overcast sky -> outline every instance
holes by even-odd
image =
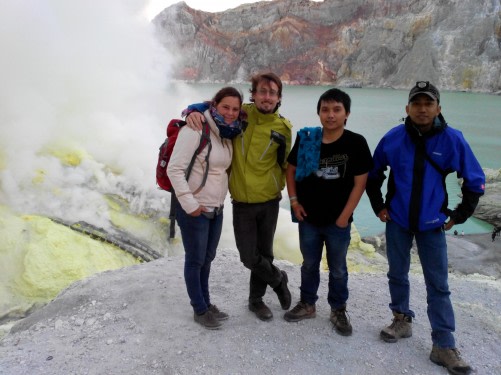
[[[187,4],[189,6],[195,9],[213,12],[223,11],[227,9],[234,8],[241,4],[246,3],[252,3],[257,1],[247,0],[220,0],[214,1],[202,0],[184,0]],[[153,18],[160,12],[167,7],[182,0],[149,0],[149,5],[147,8],[147,14],[148,18]]]
[[[188,6],[195,9],[212,12],[216,12],[223,11],[229,9],[234,8],[242,4],[258,2],[259,1],[247,0],[184,0]],[[147,17],[151,19],[164,9],[169,6],[178,2],[182,0],[148,0],[149,4],[147,8]],[[316,1],[324,1],[322,0],[313,0]],[[270,0],[263,0],[266,1],[272,1]]]

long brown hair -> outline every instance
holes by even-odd
[[[241,92],[233,87],[224,87],[218,91],[214,96],[212,100],[212,105],[215,106],[223,99],[226,97],[235,97],[239,99],[240,105],[241,106],[243,102],[243,96]]]

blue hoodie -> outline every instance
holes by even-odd
[[[414,231],[426,231],[441,227],[450,215],[457,225],[465,222],[477,206],[479,197],[484,194],[485,174],[461,132],[448,126],[440,115],[433,129],[422,136],[407,119],[405,124],[398,125],[385,134],[377,146],[374,155],[374,167],[369,174],[366,190],[376,215],[384,208],[388,209],[392,220],[404,228]],[[445,183],[446,174],[456,172],[458,177],[463,179],[462,188],[463,200],[453,211],[448,208],[448,198]],[[387,168],[390,167],[386,198],[384,201],[381,190]]]

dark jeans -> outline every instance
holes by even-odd
[[[304,221],[299,222],[299,232],[300,248],[303,258],[303,263],[301,267],[301,300],[309,304],[315,304],[318,299],[317,293],[320,282],[320,266],[324,244],[326,248],[326,256],[329,269],[328,302],[332,309],[338,309],[343,307],[348,299],[349,295],[348,286],[348,273],[346,260],[347,252],[351,238],[351,223],[345,228],[340,228],[334,224],[325,226],[316,226]]]
[[[233,201],[233,222],[235,238],[241,261],[251,272],[250,281],[249,302],[253,303],[261,301],[266,291],[268,285],[274,288],[280,285],[282,277],[280,269],[273,265],[273,241],[277,223],[279,210],[279,199],[266,202],[251,204],[237,202]]]
[[[408,275],[410,267],[410,253],[413,241],[415,237],[427,292],[427,312],[432,330],[432,340],[434,345],[443,348],[455,348],[455,341],[452,333],[455,329],[455,321],[453,309],[450,299],[450,293],[448,283],[448,266],[447,247],[444,230],[440,228],[439,229],[413,233],[392,221],[386,223],[387,256],[389,265],[388,280],[391,298],[390,309],[403,314],[414,317],[414,313],[409,307],[410,291],[410,285]]]
[[[223,218],[223,214],[216,215],[211,219],[201,215],[197,217],[192,217],[185,212],[177,202],[176,213],[176,218],[181,231],[182,239],[185,251],[184,276],[188,294],[195,313],[200,314],[204,313],[210,305],[209,284],[209,278],[211,263],[215,257],[222,229]]]

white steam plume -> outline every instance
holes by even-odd
[[[39,213],[76,221],[85,220],[104,225],[107,221],[104,198],[105,193],[117,194],[131,198],[138,209],[158,204],[160,195],[155,191],[154,168],[158,145],[165,133],[165,123],[171,117],[177,116],[189,99],[179,100],[179,92],[168,96],[169,76],[169,56],[155,40],[153,26],[143,15],[144,1],[30,0],[0,0],[0,42],[3,56],[0,63],[0,204],[6,204],[21,213]]]

